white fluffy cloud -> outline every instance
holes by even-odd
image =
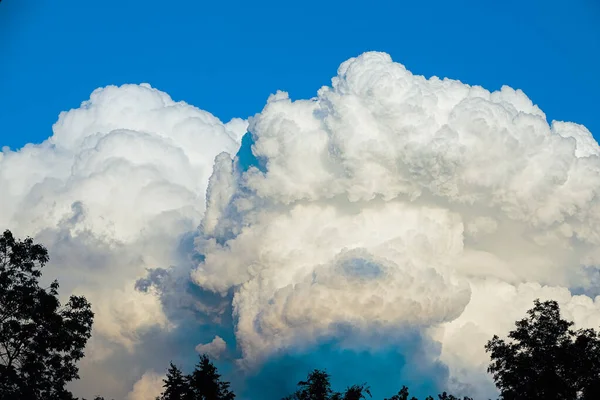
[[[138,398],[158,392],[160,379],[143,354],[127,379],[98,363],[113,359],[118,365],[121,345],[133,352],[142,339],[142,333],[152,328],[167,331],[175,327],[164,309],[165,281],[177,279],[162,269],[142,283],[144,290],[134,290],[134,284],[150,268],[179,265],[178,274],[186,274],[189,253],[181,255],[181,235],[195,231],[195,264],[190,276],[203,291],[217,296],[191,300],[179,289],[167,292],[170,304],[189,304],[209,321],[221,322],[229,300],[236,330],[227,342],[213,333],[192,343],[198,350],[229,361],[234,345],[241,351],[241,365],[256,369],[272,355],[316,344],[320,338],[340,336],[340,326],[352,326],[352,334],[380,340],[405,328],[418,331],[441,344],[439,359],[448,365],[452,387],[478,397],[493,396],[493,386],[485,372],[487,358],[482,345],[495,333],[506,333],[537,297],[558,299],[566,316],[581,326],[600,325],[600,281],[595,277],[600,260],[600,148],[587,128],[570,122],[547,122],[544,113],[521,91],[506,87],[494,92],[452,80],[417,76],[382,53],[367,53],[342,63],[330,87],[321,88],[314,99],[291,101],[285,91],[271,95],[264,109],[247,123],[239,118],[225,124],[206,112],[171,100],[168,95],[146,85],[99,88],[80,108],[61,114],[51,138],[41,144],[0,153],[0,223],[21,235],[34,235],[51,250],[52,262],[46,273],[59,278],[64,294],[81,293],[90,299],[97,314],[93,337],[81,366],[88,391],[115,388],[107,396]],[[255,165],[243,170],[234,159],[246,128],[252,133]],[[364,339],[362,349],[380,345]]]
[[[204,354],[214,359],[219,359],[226,350],[226,343],[220,336],[215,336],[211,342],[204,344],[200,344],[194,349],[200,354]]]
[[[126,400],[149,400],[157,398],[161,394],[163,390],[163,382],[164,376],[162,376],[152,372],[148,372],[143,375],[134,385],[132,391],[127,395]]]
[[[201,220],[205,209],[205,194],[215,157],[223,151],[235,154],[248,124],[237,118],[225,124],[209,113],[182,102],[175,102],[165,93],[144,84],[97,89],[80,107],[61,114],[49,139],[38,145],[30,144],[17,151],[4,150],[0,155],[0,226],[11,229],[20,236],[32,235],[49,248],[51,261],[44,274],[47,279],[59,278],[62,295],[83,294],[89,299],[96,314],[92,341],[89,345],[82,375],[86,377],[86,368],[94,368],[95,361],[104,359],[121,345],[131,351],[139,340],[139,332],[152,327],[170,328],[171,324],[163,312],[161,302],[152,290],[144,292],[134,290],[135,281],[145,275],[147,268],[168,267],[179,262],[176,250],[180,235],[194,230]]]
[[[544,113],[521,91],[505,87],[495,92],[447,79],[417,77],[382,53],[367,53],[342,63],[330,87],[322,87],[315,99],[291,101],[283,91],[271,96],[263,111],[251,119],[249,129],[254,138],[253,153],[261,166],[242,171],[221,155],[209,184],[208,207],[196,250],[204,256],[192,276],[200,287],[223,294],[234,290],[234,313],[238,321],[236,334],[245,362],[259,362],[272,352],[284,351],[331,334],[338,324],[349,324],[364,332],[394,327],[417,327],[442,343],[442,359],[449,364],[452,381],[460,388],[469,378],[461,373],[465,367],[485,373],[483,344],[494,333],[505,333],[536,297],[556,297],[579,324],[598,323],[598,305],[588,296],[570,296],[571,287],[595,294],[600,289],[589,273],[599,264],[600,224],[600,163],[598,143],[583,126],[562,122],[547,123]],[[489,379],[483,376],[476,395],[489,395]]]

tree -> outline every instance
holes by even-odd
[[[402,386],[401,390],[395,395],[388,399],[387,398],[384,400],[409,400],[409,392],[408,387],[404,386]],[[411,397],[410,400],[417,400],[417,398],[415,397]]]
[[[162,400],[186,400],[191,397],[191,393],[187,378],[183,374],[179,368],[172,363],[170,365],[167,371],[166,378],[163,380],[165,389],[160,398]]]
[[[388,399],[387,398],[384,400],[409,400],[409,391],[406,386],[402,386],[401,390],[395,395]],[[446,392],[442,393],[438,395],[438,400],[461,400],[460,398],[457,397]],[[434,400],[433,396],[427,396],[424,400]],[[410,396],[410,400],[418,400],[415,396],[411,397]],[[464,397],[463,400],[474,400],[468,397]]]
[[[329,400],[336,395],[331,389],[330,376],[326,371],[316,369],[309,373],[306,380],[298,382],[299,389],[292,395],[286,397],[282,400]]]
[[[571,348],[571,363],[575,363],[575,365],[570,364],[570,369],[583,372],[576,376],[576,385],[580,393],[580,399],[585,400],[600,399],[600,333],[592,329],[582,329],[576,332],[576,337]]]
[[[438,398],[440,400],[461,400],[460,398],[453,395],[446,393],[448,392],[444,392],[440,394],[439,393]],[[474,400],[471,398],[466,396],[461,399],[463,400]]]
[[[330,376],[326,371],[316,369],[309,373],[306,380],[298,382],[299,389],[294,393],[284,398],[283,400],[358,400],[365,399],[367,394],[371,396],[370,388],[367,384],[353,385],[347,388],[343,393],[339,392],[335,392],[331,389]]]
[[[334,394],[331,399],[334,400],[357,400],[366,399],[366,393],[371,397],[370,387],[365,384],[359,385],[355,384],[347,388],[343,394],[339,393]]]
[[[83,357],[83,350],[91,334],[93,315],[90,305],[84,297],[72,296],[66,304],[61,305],[58,298],[59,282],[53,281],[47,289],[39,286],[41,270],[48,261],[48,252],[41,244],[35,244],[31,238],[21,241],[14,238],[8,229],[0,238],[0,399],[72,399],[73,395],[65,389],[67,383],[78,378],[78,369],[75,363]]]
[[[96,396],[92,399],[95,400],[105,400],[105,398],[101,396]],[[86,400],[84,397],[82,400]]]
[[[516,329],[508,334],[509,342],[494,336],[487,344],[485,348],[491,355],[491,361],[488,370],[492,375],[503,400],[529,399],[558,400],[586,400],[600,398],[600,339],[596,331],[589,329],[575,331],[571,329],[573,323],[560,318],[560,309],[556,301],[541,302],[535,299],[533,308],[527,312],[528,317],[516,322]]]
[[[196,400],[234,400],[235,394],[229,390],[230,383],[220,380],[221,375],[217,372],[217,368],[213,364],[206,355],[201,355],[200,360],[195,369],[187,378],[191,394],[191,399]]]

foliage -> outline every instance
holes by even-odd
[[[297,385],[299,388],[294,394],[285,398],[287,400],[330,400],[334,394],[331,388],[330,375],[325,371],[316,369],[309,373],[305,381],[300,381]]]
[[[185,400],[191,398],[191,392],[188,383],[188,378],[182,373],[180,369],[171,362],[167,372],[166,377],[163,381],[164,383],[163,387],[165,388],[163,393],[160,399],[165,400]]]
[[[528,311],[528,317],[516,322],[516,329],[508,334],[509,342],[495,336],[486,344],[486,350],[491,356],[491,362],[488,369],[495,381],[503,400],[529,399],[534,400],[538,399],[585,400],[600,398],[600,338],[597,332],[591,329],[572,330],[572,322],[561,319],[559,306],[555,300],[542,302],[536,300],[532,309]]]
[[[188,377],[189,386],[191,391],[193,400],[232,400],[236,397],[229,389],[230,383],[220,380],[221,377],[216,368],[206,355],[201,355],[200,360],[193,372]]]
[[[407,387],[403,385],[399,392],[395,395],[388,399],[387,398],[384,400],[409,400],[409,391]],[[415,397],[410,397],[410,400],[419,400]],[[430,399],[425,399],[428,400]]]
[[[75,363],[83,357],[83,350],[91,334],[93,315],[90,305],[84,297],[72,296],[66,304],[61,305],[58,298],[58,282],[54,281],[46,289],[39,286],[41,270],[48,261],[48,252],[41,244],[35,244],[31,238],[21,241],[14,238],[11,232],[6,230],[0,238],[0,399],[71,399],[72,395],[65,389],[67,383],[78,378],[78,369]]]
[[[366,395],[371,396],[370,387],[366,384],[349,386],[344,392],[335,392],[331,389],[330,376],[327,372],[316,369],[309,373],[306,380],[298,382],[298,390],[293,394],[286,397],[281,400],[354,400],[367,399]],[[399,392],[386,400],[419,400],[415,397],[409,397],[409,389],[403,385]],[[444,392],[438,396],[439,400],[462,400]],[[435,400],[430,395],[424,400]],[[465,396],[463,400],[473,400]]]
[[[159,398],[161,400],[231,400],[235,399],[235,394],[229,390],[230,383],[221,380],[221,376],[214,365],[206,355],[201,355],[200,360],[191,374],[184,376],[180,369],[171,362],[163,386],[165,389]]]
[[[96,396],[92,399],[95,400],[105,400],[105,398],[101,396]],[[82,400],[86,400],[84,397]]]
[[[367,393],[371,397],[370,387],[366,383],[359,385],[355,384],[347,388],[343,394],[337,392],[332,396],[332,400],[355,400],[366,399]]]

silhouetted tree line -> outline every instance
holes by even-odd
[[[282,400],[356,400],[367,399],[367,396],[371,397],[370,387],[366,383],[353,385],[349,387],[343,392],[336,392],[331,389],[330,378],[329,374],[324,371],[316,369],[309,373],[306,380],[298,382],[298,390],[293,394],[283,398]],[[386,400],[417,400],[417,397],[409,397],[409,389],[403,385],[399,392]],[[461,400],[460,398],[450,395],[445,392],[437,396],[439,400]],[[430,395],[424,400],[435,400]],[[465,396],[463,400],[473,400]]]
[[[222,380],[216,368],[206,355],[201,355],[200,360],[192,373],[188,375],[184,375],[180,369],[171,362],[164,380],[164,392],[156,400],[233,400],[236,395],[229,390],[230,383]]]
[[[8,229],[0,237],[0,400],[77,400],[65,387],[70,382],[79,378],[77,363],[84,355],[83,351],[90,336],[94,315],[88,302],[83,296],[73,296],[63,305],[58,298],[58,282],[54,281],[47,287],[40,287],[41,270],[48,261],[48,252],[42,245],[34,243],[32,239],[16,240]],[[600,334],[594,329],[573,329],[573,323],[562,319],[557,301],[536,301],[526,317],[518,321],[506,340],[495,336],[484,346],[491,359],[488,371],[492,376],[500,393],[500,400],[600,400]],[[162,393],[156,400],[235,400],[235,395],[230,389],[230,383],[223,380],[214,365],[206,355],[202,355],[193,371],[186,375],[172,362],[167,370]],[[371,389],[366,383],[352,385],[341,392],[332,390],[330,376],[326,371],[315,369],[304,380],[297,383],[297,390],[281,400],[358,400],[371,398]],[[385,400],[416,400],[405,385],[398,392]],[[437,400],[461,400],[445,392],[437,396]],[[104,400],[100,395],[93,400]],[[436,400],[430,396],[425,400]]]

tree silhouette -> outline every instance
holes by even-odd
[[[95,400],[105,400],[105,398],[101,396],[96,396],[92,399]],[[84,397],[82,400],[86,400]]]
[[[331,388],[330,375],[325,371],[315,369],[309,373],[306,380],[298,382],[299,389],[293,394],[284,398],[283,400],[330,400],[335,395]]]
[[[516,329],[508,334],[509,341],[504,340],[495,335],[486,345],[486,351],[491,353],[491,361],[488,370],[492,375],[503,400],[530,399],[559,400],[587,400],[600,398],[600,339],[597,332],[591,329],[575,331],[571,329],[573,323],[562,319],[557,301],[549,301],[541,302],[535,299],[533,308],[527,312],[528,317],[516,322]]]
[[[196,400],[234,400],[235,394],[229,390],[230,383],[220,380],[221,375],[217,371],[217,369],[206,355],[201,355],[200,360],[195,369],[187,378],[188,383],[191,394],[191,399]]]
[[[576,332],[576,337],[571,348],[571,364],[576,364],[569,367],[574,371],[579,371],[576,377],[576,385],[580,393],[580,399],[585,400],[600,399],[600,333],[592,329],[582,329]]]
[[[386,400],[409,400],[409,390],[406,386],[402,386],[401,390],[395,395],[388,399],[383,399]],[[410,400],[419,400],[415,397],[411,397]]]
[[[366,399],[367,395],[371,398],[371,392],[370,388],[366,383],[359,385],[353,385],[349,387],[343,392],[335,392],[331,389],[330,376],[327,372],[316,369],[309,373],[306,380],[298,382],[299,389],[293,394],[283,398],[282,400],[357,400]],[[401,390],[396,394],[391,397],[383,400],[419,400],[415,397],[409,397],[409,391],[406,386],[402,386]],[[439,400],[461,400],[460,398],[448,394],[444,392],[438,395]],[[435,400],[430,395],[424,400]],[[474,400],[465,396],[462,400]]]
[[[48,252],[41,244],[35,244],[31,237],[19,242],[7,229],[0,238],[0,399],[70,399],[74,397],[64,388],[68,382],[78,378],[78,369],[75,363],[84,356],[83,350],[91,334],[93,315],[90,305],[84,297],[71,296],[68,302],[61,306],[58,297],[58,282],[53,281],[47,289],[39,286],[41,270],[48,261]]]
[[[384,400],[409,400],[409,390],[406,386],[402,386],[401,390],[395,395],[388,399],[387,398]],[[446,391],[438,395],[438,400],[461,400],[460,398],[453,395],[447,393]],[[427,396],[424,400],[434,400],[433,396]],[[474,400],[469,397],[463,397],[463,400]],[[415,396],[411,397],[410,396],[410,400],[418,400]]]
[[[186,400],[191,398],[191,391],[188,382],[188,378],[182,373],[180,369],[171,362],[167,372],[166,377],[163,381],[165,390],[160,397],[161,400]]]
[[[455,396],[447,393],[448,392],[444,392],[440,394],[439,393],[438,398],[440,400],[461,400],[462,399],[461,398]],[[473,400],[472,398],[468,397],[465,396],[464,398],[463,396],[462,400]],[[433,398],[429,398],[432,400],[433,400]]]
[[[370,388],[366,383],[361,385],[353,385],[347,388],[343,393],[339,392],[334,392],[331,387],[330,376],[326,371],[315,369],[309,373],[306,380],[298,382],[297,386],[299,386],[298,390],[293,394],[282,399],[285,400],[358,400],[365,399],[367,394],[371,397]]]
[[[338,392],[334,393],[331,397],[331,400],[357,400],[366,399],[366,393],[371,397],[370,387],[365,384],[359,385],[353,385],[347,388],[343,394]]]

